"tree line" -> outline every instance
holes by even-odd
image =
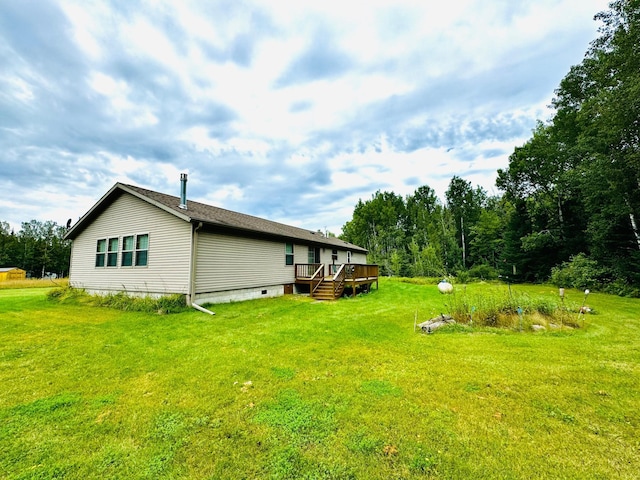
[[[618,0],[609,3],[609,9],[596,15],[601,24],[598,38],[592,42],[581,63],[572,67],[555,92],[552,118],[538,123],[529,140],[510,155],[508,168],[498,170],[496,185],[502,194],[490,198],[483,190],[456,176],[450,181],[445,203],[440,201],[429,186],[422,186],[405,199],[391,192],[376,192],[370,200],[357,202],[352,219],[343,228],[343,239],[368,247],[372,262],[379,263],[385,272],[394,275],[449,275],[459,273],[509,276],[519,281],[543,281],[579,265],[594,282],[640,287],[640,0]]]
[[[39,278],[49,274],[55,274],[59,276],[67,276],[69,270],[71,242],[63,239],[66,229],[53,221],[43,221],[32,220],[28,222],[22,222],[20,230],[16,233],[6,221],[0,221],[0,267],[17,267],[26,271],[29,277]]]

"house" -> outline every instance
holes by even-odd
[[[6,281],[23,280],[26,278],[26,271],[16,267],[8,267],[4,268],[0,268],[0,282]]]
[[[196,305],[277,296],[287,293],[308,293],[317,298],[336,298],[347,288],[369,288],[378,278],[378,266],[366,264],[366,249],[323,234],[192,201],[186,201],[186,174],[181,174],[181,197],[173,196],[118,182],[66,233],[65,238],[72,240],[70,271],[70,285],[94,293],[103,294],[125,292],[135,295],[161,296],[171,294],[185,294],[187,304]]]

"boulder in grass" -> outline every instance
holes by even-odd
[[[447,325],[456,323],[452,316],[442,314],[439,316],[431,319],[425,322],[421,323],[417,325],[423,332],[428,334],[432,333],[439,328]]]

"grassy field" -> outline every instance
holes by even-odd
[[[14,280],[0,282],[0,290],[12,289],[35,288],[58,287],[63,287],[68,285],[68,278],[60,278],[58,279],[36,279]]]
[[[451,298],[438,294],[436,287],[382,279],[378,292],[326,304],[295,296],[213,306],[214,318],[194,310],[168,315],[138,313],[46,300],[45,289],[0,289],[0,479],[96,478],[291,479],[357,479],[470,478],[477,479],[638,479],[640,462],[640,301],[591,293],[588,303],[595,313],[585,316],[580,329],[565,328],[540,332],[458,326],[429,335],[414,332],[415,313],[420,322],[447,310]],[[558,297],[555,287],[512,285],[513,295]],[[469,292],[481,297],[505,293],[506,285],[468,285]],[[567,290],[567,302],[582,304],[582,292]]]

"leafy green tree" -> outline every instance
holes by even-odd
[[[528,274],[539,280],[549,274],[552,267],[583,252],[628,282],[640,283],[640,234],[638,218],[640,211],[640,0],[618,0],[610,3],[610,9],[595,16],[603,22],[599,38],[593,41],[582,62],[572,68],[561,82],[553,102],[556,112],[547,124],[539,123],[529,141],[510,156],[508,169],[499,171],[497,184],[516,207],[510,216],[510,226],[505,238],[504,261],[523,266]]]
[[[503,249],[504,241],[503,234],[506,228],[509,215],[513,207],[510,203],[497,197],[493,197],[488,200],[486,208],[482,210],[476,224],[470,228],[470,256],[476,259],[479,264],[489,265],[497,270]]]
[[[17,259],[18,243],[17,239],[10,227],[9,223],[0,220],[0,267],[19,266]]]
[[[359,201],[354,210],[353,218],[344,225],[341,239],[363,246],[369,250],[369,262],[380,264],[384,273],[401,274],[399,265],[403,265],[404,261],[397,261],[403,258],[405,251],[406,207],[402,197],[392,192],[382,192],[378,191],[366,202]],[[392,254],[397,251],[397,252],[392,266]]]
[[[469,244],[471,240],[471,229],[479,219],[487,198],[486,192],[480,187],[473,188],[471,182],[465,180],[455,175],[451,180],[448,188],[445,193],[447,202],[447,207],[453,217],[455,224],[457,241],[462,253],[462,268],[468,268],[475,260],[469,256]]]
[[[560,84],[554,104],[557,110],[554,126],[574,138],[573,149],[582,160],[577,169],[576,178],[580,183],[582,199],[587,220],[587,236],[590,252],[594,258],[631,282],[640,283],[640,183],[640,0],[618,0],[610,3],[610,8],[595,17],[603,23],[600,37],[593,42],[582,63],[574,67]]]
[[[446,275],[447,254],[457,255],[458,251],[455,241],[455,229],[449,221],[450,216],[446,214],[444,207],[431,187],[425,185],[420,187],[411,195],[407,196],[406,202],[408,235],[411,239],[408,248],[410,254],[411,264],[410,272],[414,276],[441,276]]]
[[[16,235],[8,234],[8,224],[3,222],[0,235],[0,259],[9,266],[16,266],[25,270],[31,276],[40,277],[49,272],[64,275],[68,274],[71,247],[69,241],[64,240],[65,228],[52,221],[43,222],[35,220],[21,223],[21,229]]]

